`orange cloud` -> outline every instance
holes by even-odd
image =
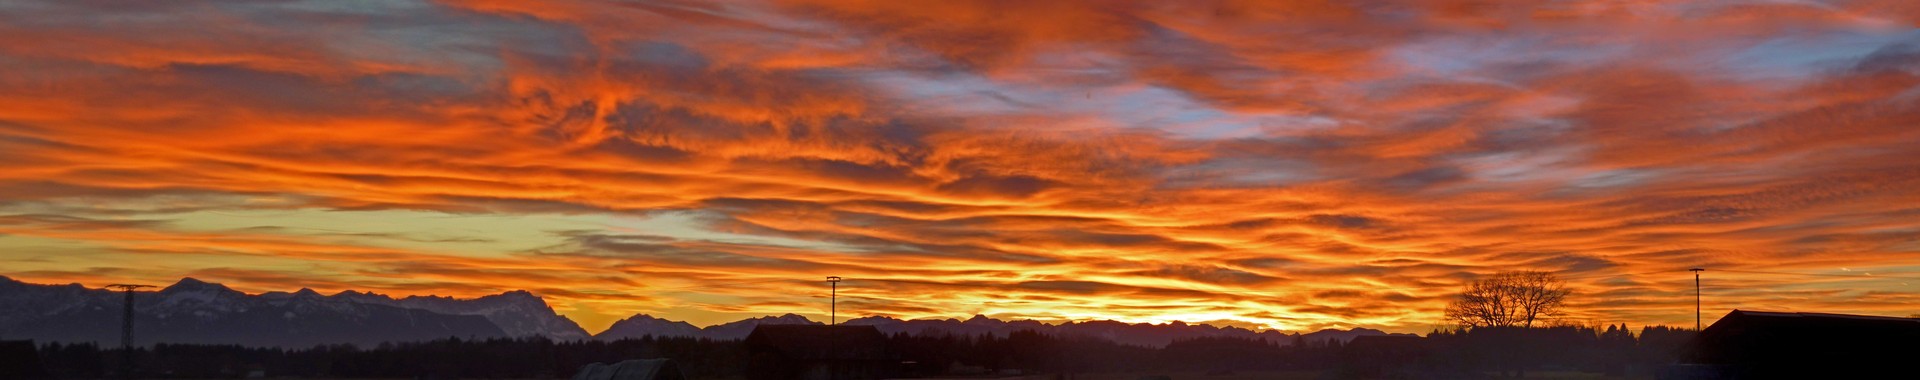
[[[359,6],[181,2],[134,10],[65,2],[30,3],[0,20],[0,112],[0,259],[22,280],[99,284],[194,276],[257,292],[304,287],[469,296],[512,289],[532,289],[575,316],[680,313],[699,322],[778,313],[820,314],[816,277],[845,275],[843,311],[914,318],[981,314],[1050,320],[1209,318],[1286,330],[1367,325],[1411,332],[1430,328],[1451,291],[1476,275],[1514,268],[1557,271],[1578,289],[1568,319],[1601,323],[1680,323],[1688,319],[1688,266],[1710,267],[1710,310],[1738,307],[1910,315],[1912,285],[1896,277],[1915,268],[1920,149],[1911,17],[1877,4],[1729,6],[1652,2],[1615,6],[1455,1],[1366,7],[1340,2],[1214,2],[1187,4],[810,2],[648,3],[447,1]]]

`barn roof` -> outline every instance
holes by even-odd
[[[1837,339],[1841,340],[1884,339],[1888,337],[1920,334],[1920,319],[1880,316],[1795,312],[1774,312],[1734,310],[1702,331],[1701,337],[1708,340],[1742,338],[1794,339]]]
[[[1798,312],[1778,312],[1735,310],[1728,317],[1736,315],[1748,318],[1793,318],[1847,320],[1868,321],[1882,321],[1904,323],[1920,323],[1920,319],[1885,316],[1854,315],[1846,314]]]
[[[1920,351],[1912,342],[1920,341],[1920,319],[1877,316],[1820,313],[1751,311],[1734,310],[1702,331],[1691,345],[1691,360],[1696,363],[1762,368],[1808,366],[1818,362],[1820,367],[1835,367],[1868,370],[1900,365],[1907,362]]]
[[[760,352],[775,352],[794,359],[823,360],[885,360],[891,357],[887,347],[887,339],[875,326],[811,325],[761,325],[756,327],[744,341],[750,350]]]

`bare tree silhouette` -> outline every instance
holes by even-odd
[[[1468,284],[1458,299],[1449,303],[1444,313],[1448,319],[1469,327],[1531,327],[1538,318],[1555,313],[1563,304],[1566,296],[1570,294],[1564,283],[1550,272],[1534,271],[1512,271],[1500,273]]]

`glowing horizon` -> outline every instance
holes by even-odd
[[[174,1],[133,6],[64,1],[0,3],[0,161],[0,275],[35,283],[168,283],[189,276],[252,293],[298,289],[471,297],[519,289],[532,291],[592,332],[636,313],[706,324],[772,313],[825,317],[824,295],[799,281],[842,275],[841,316],[1212,322],[1293,330],[1362,327],[1421,333],[1440,321],[1444,301],[1474,276],[1518,268],[1558,272],[1576,290],[1564,319],[1600,323],[1692,325],[1692,267],[1707,267],[1705,316],[1736,308],[1894,315],[1920,312],[1920,63],[1920,8],[1900,1],[1483,3],[1213,2],[1196,3],[791,1],[651,2],[445,0],[373,2]]]

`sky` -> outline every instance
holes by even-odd
[[[1359,327],[1421,333],[1443,323],[1443,305],[1469,280],[1505,270],[1553,271],[1574,290],[1559,322],[1690,325],[1694,316],[1693,266],[1704,268],[1702,307],[1709,320],[1732,309],[1906,315],[1920,311],[1920,4],[1907,1],[1155,1],[340,1],[0,1],[0,275],[36,283],[170,283],[189,276],[253,293],[303,288],[471,297],[525,288],[593,332],[635,313],[708,324],[786,312],[827,319],[827,275],[840,276],[838,316],[1207,322],[1283,331]]]

